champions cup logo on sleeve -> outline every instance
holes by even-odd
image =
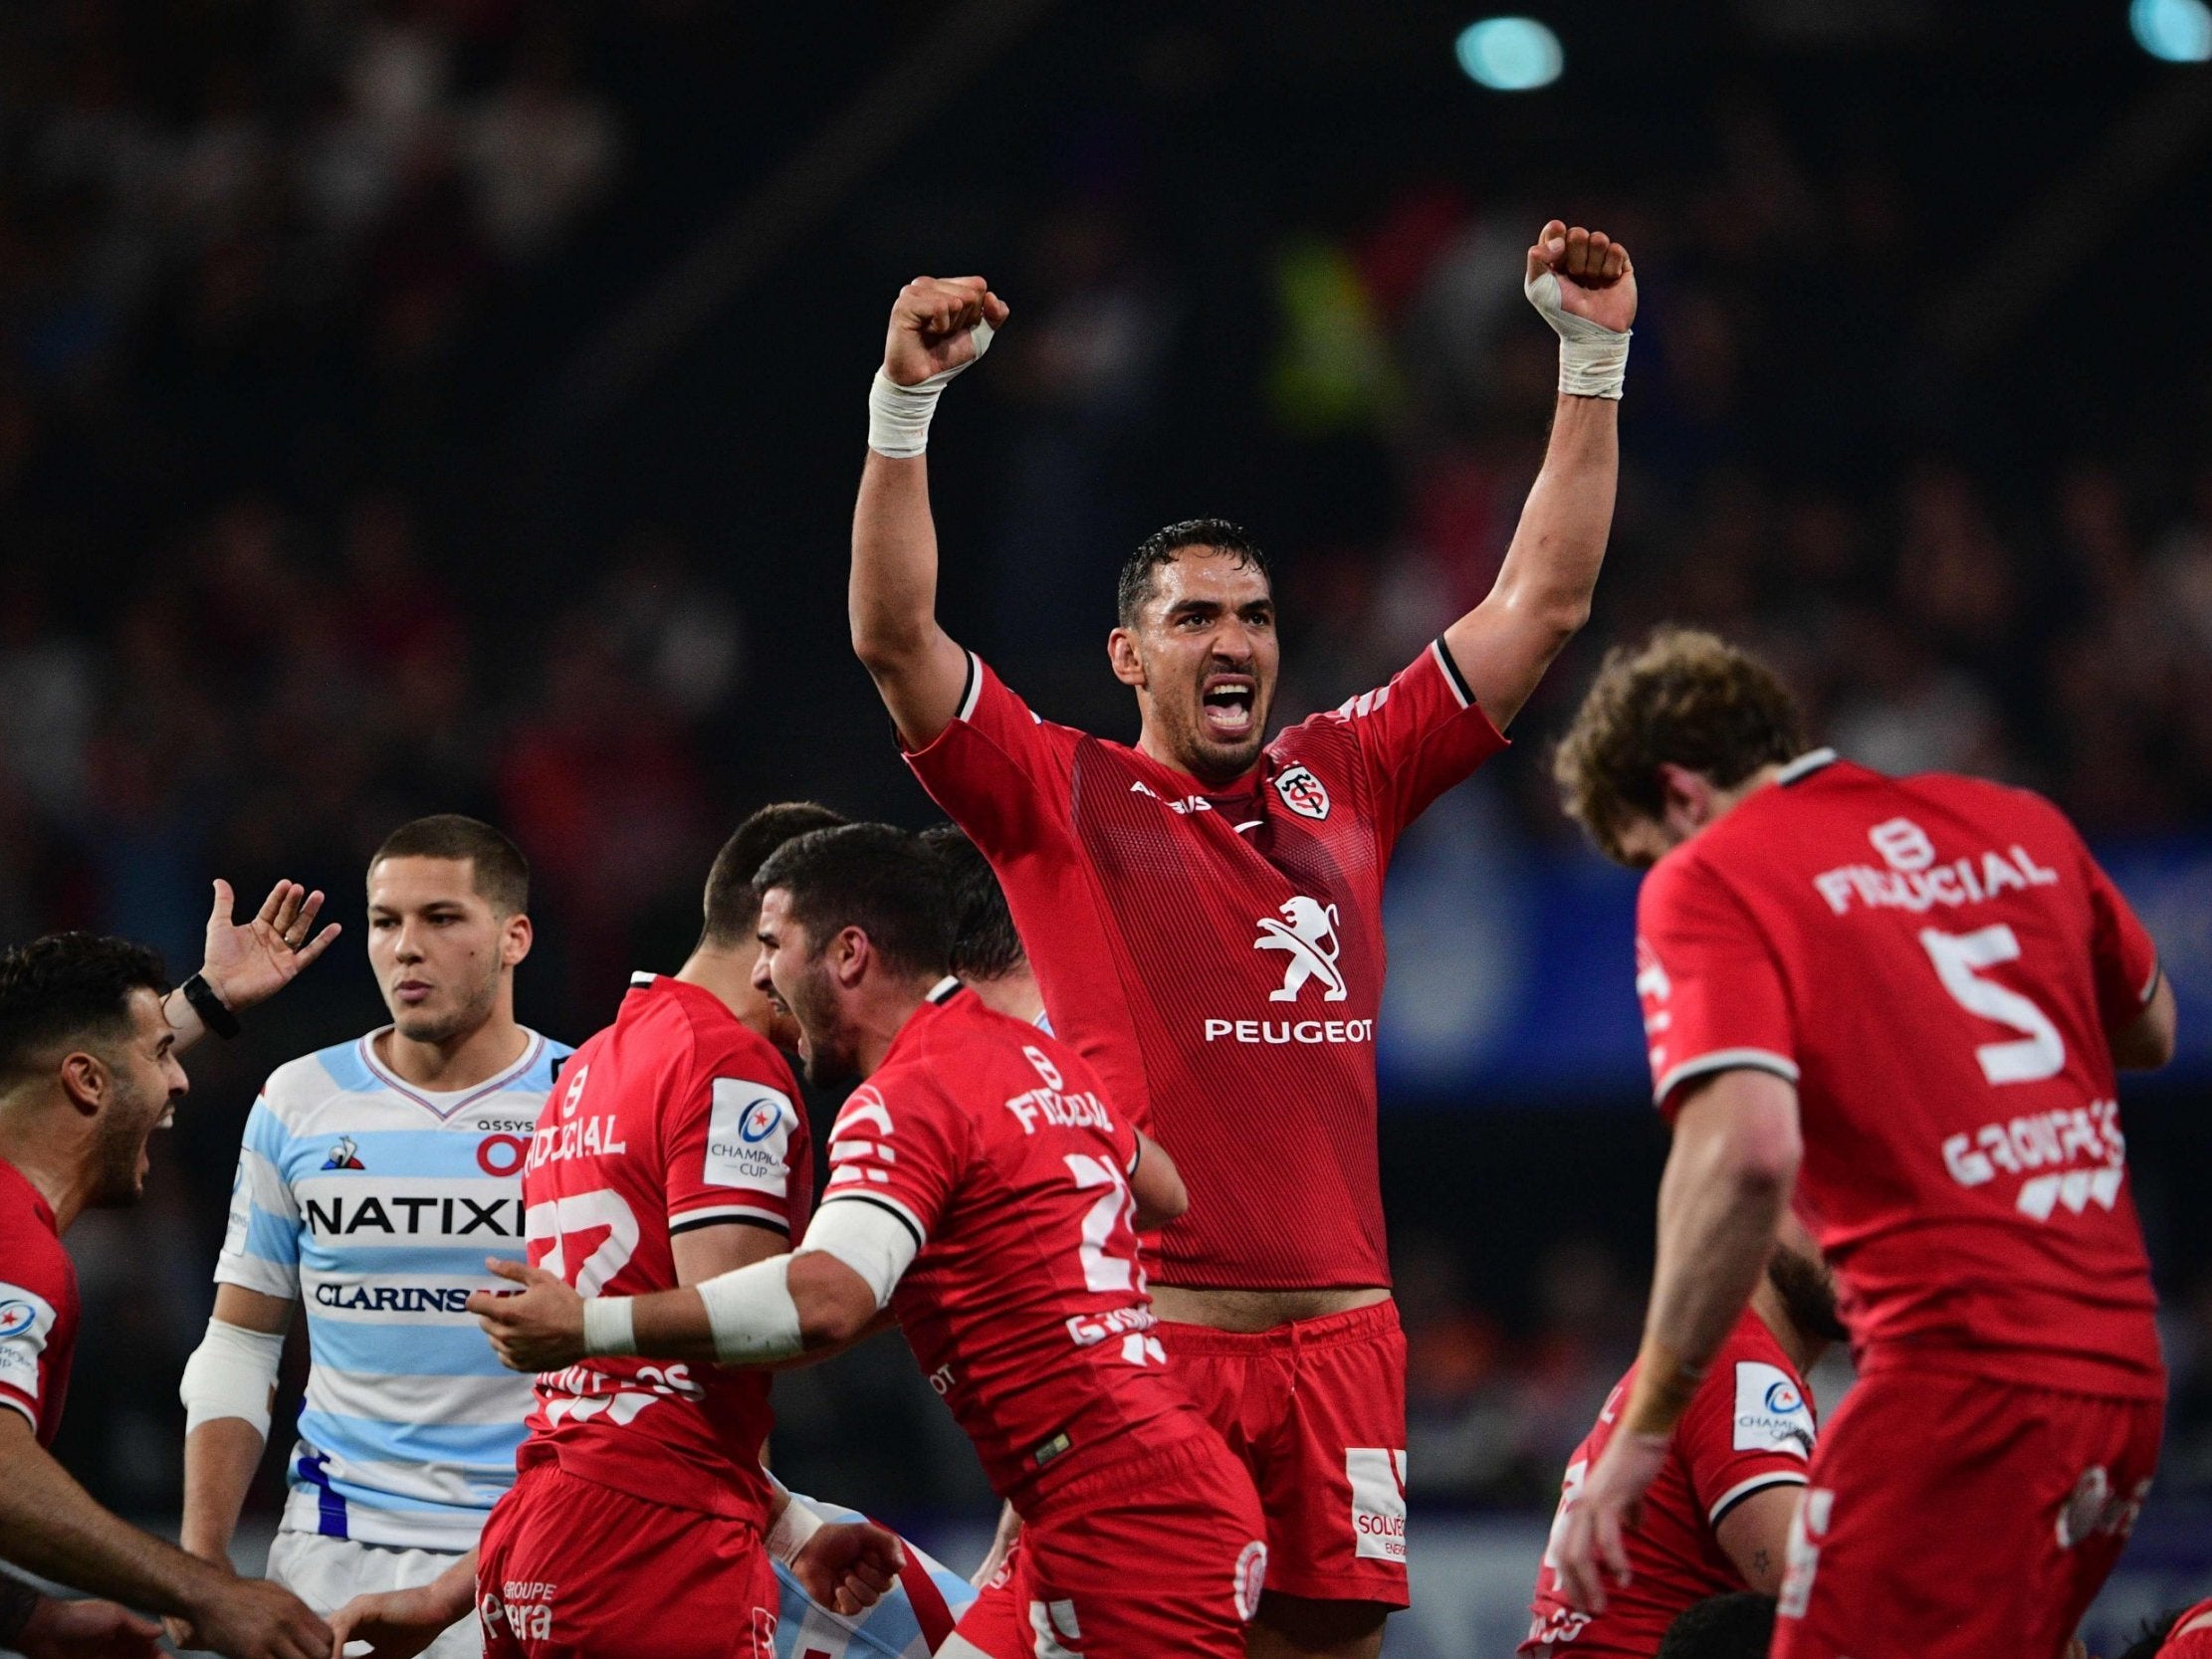
[[[1324,1001],[1342,1002],[1348,999],[1347,983],[1337,965],[1340,948],[1337,937],[1338,908],[1301,895],[1284,902],[1279,908],[1283,921],[1267,918],[1258,921],[1259,936],[1253,942],[1254,949],[1283,951],[1288,955],[1282,987],[1270,993],[1270,1001],[1297,1001],[1309,980],[1319,979],[1324,986]]]
[[[764,1187],[780,1192],[784,1186],[787,1143],[796,1116],[789,1099],[780,1092],[747,1080],[719,1079],[714,1082],[704,1178],[711,1185]]]
[[[0,1381],[35,1400],[39,1395],[39,1358],[56,1316],[49,1302],[30,1291],[0,1282]]]
[[[1348,1448],[1345,1454],[1346,1470],[1351,1486],[1351,1518],[1356,1557],[1387,1559],[1403,1563],[1407,1558],[1406,1529],[1407,1513],[1406,1490],[1407,1454],[1403,1449],[1375,1448]]]
[[[1758,1360],[1739,1360],[1735,1368],[1732,1450],[1739,1451],[1785,1452],[1809,1459],[1814,1448],[1815,1434],[1811,1407],[1796,1382],[1777,1366]]]
[[[1325,786],[1306,766],[1297,763],[1274,776],[1273,787],[1286,806],[1293,812],[1310,820],[1323,821],[1330,815],[1331,801]]]

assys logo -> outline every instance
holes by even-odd
[[[1318,979],[1324,987],[1324,1001],[1347,1001],[1348,989],[1338,965],[1337,907],[1300,895],[1279,906],[1281,921],[1269,917],[1258,922],[1259,936],[1252,942],[1255,949],[1284,951],[1288,956],[1282,986],[1269,994],[1271,1002],[1297,1001],[1309,981]]]

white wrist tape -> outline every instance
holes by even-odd
[[[726,1364],[767,1362],[792,1357],[803,1351],[798,1311],[788,1289],[789,1255],[780,1255],[700,1282],[696,1288],[706,1306],[719,1361]]]
[[[944,386],[981,359],[989,347],[995,330],[989,322],[979,322],[971,331],[975,354],[967,361],[910,386],[900,386],[879,369],[874,377],[869,398],[870,422],[868,444],[871,449],[890,458],[911,458],[925,453],[929,428]]]
[[[638,1351],[634,1331],[634,1298],[624,1297],[589,1297],[583,1301],[583,1341],[586,1354],[594,1356],[635,1356]]]
[[[794,1496],[787,1496],[787,1502],[766,1535],[766,1547],[773,1559],[788,1565],[824,1523],[803,1501]]]
[[[1621,399],[1633,329],[1616,331],[1569,312],[1563,308],[1560,282],[1555,273],[1546,270],[1524,284],[1524,294],[1562,340],[1559,388],[1561,394]]]
[[[896,1284],[918,1254],[919,1246],[912,1232],[900,1219],[876,1203],[858,1199],[834,1200],[823,1203],[809,1224],[798,1253],[825,1252],[849,1268],[869,1286],[879,1311],[886,1305]]]
[[[266,1441],[271,1427],[271,1406],[284,1345],[283,1335],[256,1332],[212,1318],[202,1343],[185,1363],[179,1386],[179,1397],[187,1412],[187,1435],[205,1421],[236,1417],[250,1423]]]

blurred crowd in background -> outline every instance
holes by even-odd
[[[16,1],[0,11],[0,939],[83,926],[143,937],[190,971],[210,878],[311,880],[356,925],[366,853],[407,816],[460,809],[497,821],[533,859],[540,947],[522,971],[524,1017],[572,1042],[605,1021],[629,967],[672,967],[690,941],[706,863],[739,814],[779,793],[920,823],[928,812],[841,638],[842,524],[859,461],[862,386],[891,293],[915,269],[983,266],[1015,310],[988,364],[951,393],[936,436],[949,616],[1050,715],[1125,732],[1132,716],[1100,659],[1113,569],[1134,537],[1167,518],[1228,513],[1277,552],[1290,718],[1384,680],[1489,586],[1542,451],[1556,344],[1520,299],[1522,250],[1548,212],[1605,226],[1633,249],[1644,295],[1623,419],[1623,483],[1600,610],[1481,781],[1515,835],[1573,858],[1543,761],[1603,647],[1662,618],[1706,623],[1764,647],[1806,696],[1821,735],[1883,769],[1964,768],[2051,791],[2094,837],[2212,833],[2212,450],[2202,329],[2164,330],[2162,286],[2108,306],[2109,266],[2058,288],[1990,368],[1953,355],[1939,323],[1990,277],[1958,230],[1959,203],[2028,204],[2035,166],[1997,183],[1909,138],[1911,111],[1826,122],[1837,89],[1755,98],[1723,66],[1668,95],[1664,152],[1566,157],[1481,127],[1442,143],[1474,92],[1440,74],[1323,162],[1267,128],[1336,119],[1303,59],[1267,59],[1260,86],[1221,86],[1249,43],[1240,7],[1147,10],[1106,48],[1094,20],[1000,65],[1015,109],[957,102],[822,228],[781,255],[609,437],[534,420],[550,372],[767,170],[700,145],[723,122],[773,161],[928,27],[916,9],[846,6],[856,63],[827,67],[702,3],[541,8],[503,0]],[[1657,1132],[1587,1196],[1592,1226],[1536,1242],[1518,1295],[1498,1297],[1477,1204],[1393,1209],[1413,1355],[1414,1483],[1431,1498],[1541,1506],[1636,1345]],[[355,933],[235,1046],[192,1056],[196,1090],[138,1214],[93,1216],[71,1238],[86,1277],[88,1328],[65,1455],[107,1498],[143,1513],[174,1506],[182,1419],[169,1388],[200,1328],[244,1102],[269,1065],[378,1022]],[[777,1449],[823,1491],[890,1511],[981,1500],[973,1458],[899,1360],[863,1354],[780,1387]],[[2177,1401],[2165,1483],[2212,1490],[2212,1256],[2164,1264]],[[2048,116],[2050,145],[2096,129],[2131,93],[2117,72]],[[1336,99],[1376,98],[1389,65],[1359,57]],[[1017,158],[990,159],[1025,121],[1046,135]],[[1483,1118],[1423,1130],[1480,1147]],[[1639,1103],[1588,1102],[1602,1134]]]

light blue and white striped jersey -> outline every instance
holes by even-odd
[[[978,1594],[967,1580],[903,1539],[909,1566],[889,1593],[862,1614],[851,1619],[810,1600],[786,1566],[774,1562],[780,1597],[775,1638],[775,1659],[927,1659],[934,1649],[931,1632],[958,1620]],[[932,1608],[928,1628],[914,1604],[912,1579],[923,1574],[943,1605]],[[826,1522],[855,1522],[864,1518],[858,1513],[813,1498],[798,1498]]]
[[[405,1085],[375,1057],[376,1033],[289,1063],[275,1071],[249,1115],[216,1281],[303,1303],[312,1357],[283,1528],[396,1548],[468,1551],[493,1505],[515,1480],[515,1456],[533,1400],[532,1378],[503,1368],[464,1303],[472,1289],[502,1286],[483,1270],[485,1257],[525,1255],[520,1171],[546,1098],[569,1049],[529,1031],[524,1055],[498,1076],[471,1090],[435,1096]]]

